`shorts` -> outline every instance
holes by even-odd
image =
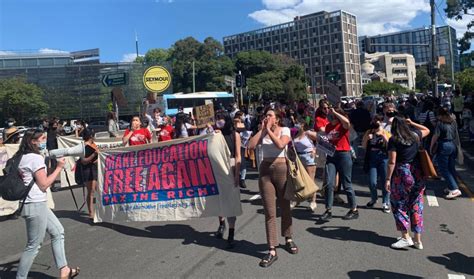
[[[304,153],[300,154],[300,152],[298,155],[300,159],[304,166],[315,166],[316,164],[314,156],[314,153],[313,153],[309,152],[311,153]]]

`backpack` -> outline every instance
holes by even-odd
[[[4,169],[3,170],[4,176],[0,177],[0,192],[1,196],[4,200],[13,201],[21,200],[25,201],[35,181],[33,178],[29,185],[25,185],[21,174],[18,168],[21,161],[23,155],[18,155],[20,156],[15,156],[9,159],[8,160]]]

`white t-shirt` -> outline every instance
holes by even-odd
[[[285,157],[285,149],[281,149],[277,148],[271,139],[269,135],[267,135],[263,138],[262,143],[262,148],[263,158],[268,158]],[[286,127],[282,127],[280,130],[280,135],[277,137],[281,138],[283,136],[287,136],[291,138],[291,134],[290,129]]]
[[[180,138],[185,138],[189,137],[188,133],[188,129],[191,129],[192,127],[192,125],[188,123],[184,123],[181,127],[181,133]]]
[[[46,170],[45,159],[41,155],[33,153],[30,153],[23,155],[19,165],[19,170],[22,175],[25,186],[29,185],[29,184],[33,179],[35,172],[41,169],[46,173],[47,169]],[[27,203],[38,202],[42,202],[47,201],[47,196],[46,191],[42,191],[35,182],[32,187],[25,201]]]

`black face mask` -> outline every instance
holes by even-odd
[[[380,125],[379,123],[371,123],[370,128],[373,129],[379,129]]]
[[[386,116],[390,118],[396,116],[396,112],[394,111],[390,112],[385,113]]]

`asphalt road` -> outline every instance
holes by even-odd
[[[348,209],[342,206],[333,208],[334,219],[327,223],[318,222],[318,218],[324,211],[323,201],[319,200],[317,212],[313,214],[306,209],[307,203],[294,209],[294,238],[300,249],[298,255],[291,255],[283,249],[277,249],[279,259],[269,268],[264,269],[257,265],[266,251],[263,209],[259,198],[255,199],[258,192],[256,173],[251,171],[247,183],[248,189],[242,191],[243,215],[238,217],[236,234],[237,248],[227,251],[225,241],[216,239],[213,234],[218,225],[217,218],[196,219],[184,222],[144,222],[113,224],[105,223],[90,225],[85,214],[76,212],[69,190],[53,193],[56,205],[55,211],[66,230],[66,252],[70,266],[81,266],[80,278],[474,278],[474,242],[472,234],[474,230],[474,199],[464,191],[464,196],[454,201],[449,201],[442,198],[443,181],[428,182],[428,193],[434,193],[438,206],[432,206],[436,202],[430,197],[430,205],[425,198],[425,233],[423,237],[424,250],[407,249],[400,251],[389,248],[398,236],[392,215],[383,213],[378,202],[375,209],[368,209],[364,206],[369,200],[369,193],[366,185],[368,177],[363,173],[359,164],[353,169],[355,187],[361,216],[358,220],[346,221],[341,219]],[[14,278],[21,253],[26,241],[25,225],[22,219],[0,221],[0,278]],[[48,236],[32,267],[30,276],[34,278],[51,278],[57,275]],[[472,170],[465,169],[460,171],[467,185],[474,185]],[[82,189],[74,189],[76,196],[82,202]]]

